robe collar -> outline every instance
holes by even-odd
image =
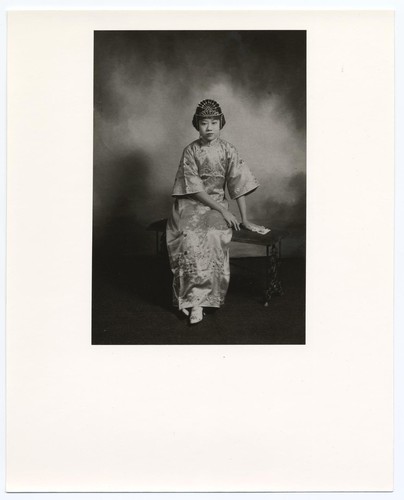
[[[208,141],[204,139],[201,137],[199,137],[200,144],[204,146],[211,147],[219,143],[219,139],[221,139],[218,137],[212,141]]]

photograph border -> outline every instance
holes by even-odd
[[[403,297],[403,258],[403,210],[398,210],[403,207],[403,171],[402,167],[403,147],[397,143],[396,148],[396,241],[395,302],[396,306],[395,349],[395,369],[396,381],[395,390],[396,395],[395,399],[396,405],[395,414],[396,426],[395,446],[396,451],[395,470],[399,471],[403,464],[403,432],[398,425],[402,422],[403,410],[402,382],[404,371],[402,366],[403,340],[399,334],[402,330],[403,323],[403,314],[397,307]],[[362,493],[336,492],[330,493],[316,492],[314,497],[323,499],[330,498],[364,498],[371,494],[373,498],[400,498],[403,493],[403,481],[397,472],[395,478],[395,488],[393,493],[374,492]],[[402,129],[402,99],[403,78],[402,63],[397,65],[396,79],[397,85],[396,111],[400,111],[397,117],[397,122],[396,138]],[[387,8],[386,3],[380,2],[359,2],[337,2],[341,9],[356,6],[361,9],[366,8]],[[272,498],[313,498],[313,493],[271,493]],[[393,2],[388,5],[396,10],[397,25],[402,32],[403,26],[403,15],[402,2]],[[397,40],[396,61],[404,60],[403,54],[402,35],[397,34]],[[5,153],[1,161],[2,175],[2,188],[5,194]],[[6,84],[5,67],[2,63],[2,95],[5,96]],[[52,493],[43,494],[37,493],[35,497],[58,498],[58,494]],[[5,99],[2,101],[2,126],[5,132]],[[71,493],[77,498],[89,498],[89,493]],[[3,234],[5,234],[5,218],[6,208],[4,203],[2,210],[2,220],[4,224]],[[80,2],[80,9],[85,4],[97,8],[96,2]],[[198,493],[198,498],[204,497],[211,498],[216,494]],[[26,2],[25,10],[35,7],[33,2]],[[154,494],[159,498],[169,498],[172,494]],[[5,34],[2,38],[2,53],[5,54]],[[5,26],[5,8],[1,17],[2,27]],[[150,498],[150,494],[139,493],[136,497]],[[64,9],[74,7],[75,3],[66,3]],[[296,5],[296,2],[283,2],[283,6]],[[5,134],[2,134],[1,140],[5,150]],[[248,497],[256,494],[244,493],[242,497]],[[181,496],[196,496],[196,494],[186,493]],[[57,4],[60,8],[64,2],[58,0]],[[311,9],[314,2],[306,3]],[[104,496],[104,494],[97,494],[97,498]],[[123,495],[125,493],[114,493],[114,495]],[[2,247],[5,255],[5,243]],[[8,2],[7,8],[13,7]],[[266,7],[271,7],[268,1]],[[49,1],[46,8],[50,8]],[[122,5],[122,1],[115,6]],[[20,1],[19,6],[25,3]],[[53,7],[56,2],[52,2]],[[133,7],[134,2],[130,2]],[[5,268],[4,277],[5,282]]]

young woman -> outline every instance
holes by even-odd
[[[245,196],[255,190],[259,184],[232,144],[220,138],[220,132],[225,124],[225,118],[218,103],[207,98],[198,104],[192,123],[199,132],[200,137],[184,149],[176,177],[172,194],[175,199],[171,215],[167,225],[167,243],[171,269],[173,273],[173,303],[189,317],[191,325],[200,322],[203,318],[203,307],[218,308],[223,304],[230,280],[229,249],[233,229],[240,230],[240,224],[235,216],[229,211],[225,193],[226,184],[231,199],[236,199],[240,213],[243,227],[254,231],[264,229],[248,221]]]

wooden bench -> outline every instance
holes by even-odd
[[[264,246],[266,247],[265,272],[266,287],[264,292],[265,300],[264,306],[268,306],[270,299],[275,295],[282,295],[283,291],[281,281],[279,275],[279,260],[281,257],[281,246],[282,240],[288,236],[288,232],[283,230],[273,229],[265,235],[242,229],[238,231],[233,231],[232,241],[246,244]],[[147,227],[147,231],[154,231],[156,235],[156,253],[160,254],[166,251],[166,243],[165,238],[167,219],[161,219],[154,222]]]

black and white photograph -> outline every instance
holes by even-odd
[[[208,11],[126,10],[105,0],[101,10],[84,10],[84,0],[79,10],[15,10],[7,12],[5,58],[7,63],[6,134],[0,135],[7,149],[6,416],[6,492],[11,493],[84,493],[200,495],[269,493],[277,498],[302,493],[304,497],[366,494],[401,499],[398,444],[393,361],[399,345],[394,337],[394,308],[399,302],[394,256],[395,150],[395,12],[378,10],[292,10],[282,4],[281,9],[218,11],[220,0]]]
[[[306,194],[306,30],[211,31],[94,31],[93,241],[92,262],[92,344],[305,344]]]

